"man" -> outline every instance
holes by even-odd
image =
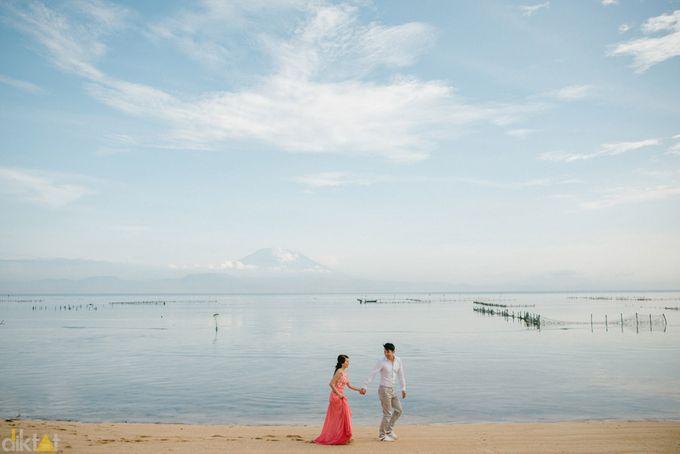
[[[380,385],[378,391],[379,397],[383,411],[383,418],[380,426],[379,435],[379,441],[392,442],[396,440],[397,436],[393,429],[396,422],[402,413],[402,406],[397,394],[395,392],[397,376],[401,384],[401,395],[404,400],[406,397],[406,383],[404,375],[403,364],[400,358],[394,354],[395,346],[391,343],[384,343],[384,358],[379,359],[372,370],[367,379],[364,386],[361,390],[361,394],[365,394],[376,373],[380,372],[381,376]]]

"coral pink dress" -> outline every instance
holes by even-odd
[[[315,443],[329,445],[334,445],[345,444],[349,442],[352,436],[351,415],[351,411],[346,398],[340,399],[332,390],[329,397],[329,403],[327,412],[321,434],[314,440]],[[344,396],[344,387],[349,381],[346,374],[343,370],[342,373],[335,385],[337,391]]]

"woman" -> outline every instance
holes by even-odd
[[[360,392],[360,389],[352,386],[345,371],[349,366],[349,356],[339,354],[333,377],[329,385],[331,389],[328,408],[321,434],[314,441],[315,443],[329,445],[347,444],[352,438],[351,416],[351,411],[344,393],[344,387],[346,384],[349,389]]]

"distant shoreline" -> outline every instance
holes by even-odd
[[[313,295],[388,295],[392,294],[425,295],[439,295],[443,294],[452,295],[505,294],[563,294],[586,293],[679,293],[680,289],[633,290],[562,290],[546,291],[540,290],[514,291],[492,291],[488,290],[478,291],[377,291],[370,292],[360,291],[326,292],[124,292],[102,293],[26,293],[0,292],[0,297],[5,296],[131,296],[150,295],[185,296],[189,295],[200,296],[218,295],[225,296],[280,296]]]

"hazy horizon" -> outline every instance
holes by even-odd
[[[238,262],[241,267],[235,268],[232,262],[226,266],[207,268],[156,268],[142,265],[62,259],[44,261],[0,260],[0,293],[19,295],[90,294],[128,294],[161,295],[184,294],[362,294],[448,294],[595,293],[617,292],[642,294],[678,290],[673,288],[630,287],[608,288],[600,282],[580,287],[575,283],[562,279],[551,281],[542,280],[533,287],[509,282],[498,282],[485,286],[468,282],[445,282],[402,280],[373,280],[357,275],[338,273],[294,251],[282,251],[287,254],[298,255],[300,260],[287,262],[271,261],[271,249],[262,249],[251,256],[260,255],[258,267],[247,257]],[[300,261],[305,266],[300,269]]]
[[[116,264],[123,274],[148,279],[211,272],[249,276],[242,259],[267,246],[297,251],[336,273],[370,281],[429,282],[481,288],[552,289],[680,289],[680,143],[680,1],[512,2],[508,1],[431,3],[300,0],[143,4],[127,1],[82,0],[70,2],[1,2],[0,7],[0,133],[0,211],[0,260],[50,261],[59,258]]]

